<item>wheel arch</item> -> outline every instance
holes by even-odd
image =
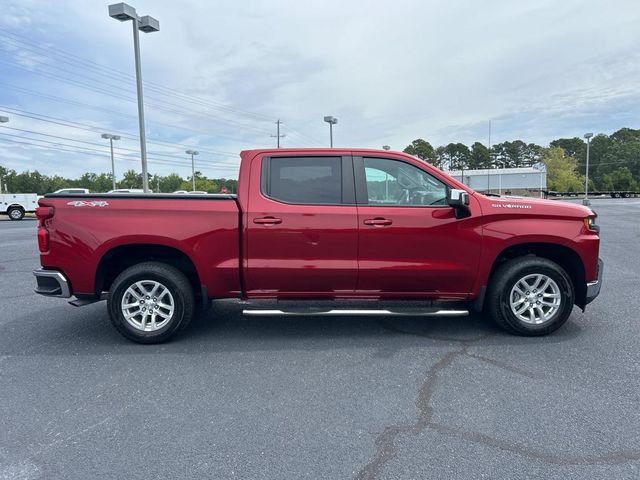
[[[583,309],[586,304],[586,288],[585,271],[583,263],[577,252],[569,247],[555,243],[535,242],[528,242],[508,246],[497,255],[492,265],[487,284],[491,283],[495,271],[504,263],[509,260],[520,257],[529,256],[535,256],[548,259],[556,263],[566,271],[572,282],[575,294],[575,305]]]
[[[104,291],[108,291],[116,277],[124,270],[136,264],[149,261],[161,262],[172,266],[184,273],[193,288],[194,294],[199,301],[204,301],[207,292],[204,292],[200,276],[194,262],[186,253],[174,247],[153,243],[138,243],[115,246],[104,253],[98,263],[95,278],[95,291],[98,296]]]

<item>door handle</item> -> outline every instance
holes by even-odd
[[[373,226],[387,226],[393,224],[392,220],[378,217],[378,218],[369,219],[365,219],[363,223],[366,225]]]
[[[273,225],[282,223],[282,219],[273,217],[264,217],[262,218],[254,218],[253,221],[256,224],[269,225]]]

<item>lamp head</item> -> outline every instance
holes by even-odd
[[[120,21],[124,21],[136,19],[137,21],[137,14],[135,8],[125,3],[120,3],[114,4],[108,6],[109,16]]]

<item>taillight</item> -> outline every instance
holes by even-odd
[[[41,207],[43,206],[38,206],[35,211],[37,219],[41,222],[45,220],[53,217],[55,212],[54,207],[47,206]]]
[[[51,219],[54,215],[55,211],[53,207],[36,207],[36,216],[38,220],[38,228],[37,235],[39,251],[43,253],[48,252],[50,244],[49,239],[49,233],[47,229],[47,220]]]

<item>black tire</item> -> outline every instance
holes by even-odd
[[[16,221],[22,220],[25,214],[24,210],[20,207],[11,207],[7,210],[7,214],[11,220]]]
[[[510,260],[501,265],[492,276],[486,299],[486,310],[498,325],[511,333],[526,336],[539,336],[548,334],[558,329],[566,322],[572,311],[575,297],[573,284],[568,274],[557,264],[547,259],[534,256],[527,256]],[[518,318],[512,310],[510,304],[510,295],[513,287],[520,279],[531,274],[542,274],[552,279],[560,289],[560,306],[549,319],[539,324],[528,323]]]
[[[135,265],[125,270],[116,277],[109,291],[107,305],[111,321],[117,330],[125,337],[136,342],[146,344],[160,343],[168,340],[174,335],[187,327],[192,318],[194,311],[194,297],[193,288],[183,273],[174,267],[160,262],[143,262]],[[122,300],[128,288],[137,282],[146,280],[158,282],[170,292],[174,305],[173,313],[166,324],[157,330],[153,331],[145,331],[136,328],[127,321],[121,308]]]

